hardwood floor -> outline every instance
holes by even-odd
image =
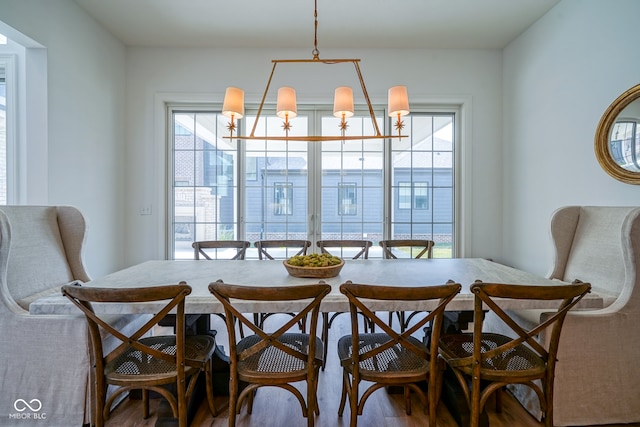
[[[338,417],[337,413],[341,390],[341,370],[334,350],[338,338],[349,333],[348,314],[337,317],[329,333],[329,352],[325,371],[320,374],[318,393],[320,415],[315,418],[315,425],[321,427],[343,427],[349,425],[349,411],[347,406],[343,417]],[[244,407],[237,419],[236,427],[283,427],[306,426],[306,420],[302,415],[299,403],[289,392],[276,388],[262,388],[257,392],[252,414],[248,415]],[[375,392],[366,403],[363,413],[358,419],[358,425],[364,427],[411,427],[428,425],[428,417],[423,406],[417,398],[412,399],[412,416],[405,415],[402,395],[390,394],[383,389]],[[543,425],[536,420],[509,394],[505,392],[502,413],[495,413],[493,402],[488,402],[487,411],[491,427],[539,427]],[[157,418],[160,399],[151,400],[151,416],[143,421],[140,401],[126,399],[115,409],[106,425],[139,427],[155,426]],[[228,425],[228,398],[224,396],[216,396],[217,418],[211,415],[205,401],[200,407],[191,426],[201,426],[222,427]],[[437,422],[438,427],[457,427],[457,423],[442,402],[438,407]],[[212,315],[212,327],[218,331],[218,343],[226,347],[226,335],[222,321]],[[624,427],[640,427],[640,424],[628,424]]]

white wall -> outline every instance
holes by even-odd
[[[31,120],[26,128],[27,151],[38,147],[38,153],[46,153],[45,161],[26,164],[29,184],[26,201],[31,204],[63,204],[76,206],[86,215],[90,229],[87,243],[86,264],[90,273],[94,278],[125,266],[124,250],[125,242],[123,208],[126,180],[124,163],[125,47],[90,19],[72,0],[0,0],[0,21],[46,48],[46,61],[39,60],[37,64],[31,64],[31,73],[48,75],[46,97],[48,114],[46,120]],[[48,127],[46,143],[42,142],[40,127]],[[37,159],[36,153],[30,153],[30,159]]]
[[[129,48],[127,54],[127,129],[126,133],[127,193],[126,209],[127,229],[126,259],[130,264],[164,257],[165,216],[164,191],[165,151],[163,101],[170,100],[222,102],[225,88],[230,85],[242,87],[246,92],[245,102],[259,102],[272,66],[271,59],[311,58],[311,45],[309,50],[287,50],[269,51],[254,49],[169,49]],[[386,102],[387,87],[405,83],[409,89],[411,102],[465,102],[469,108],[467,144],[473,152],[463,172],[469,184],[469,245],[464,255],[500,258],[502,251],[501,137],[502,121],[502,52],[497,50],[321,50],[321,58],[360,58],[362,73],[373,102]],[[329,80],[334,71],[315,65],[298,75],[284,65],[279,65],[276,74],[295,85],[299,104],[306,100],[332,102],[334,88],[342,83]],[[151,204],[153,215],[140,216],[140,207]],[[273,94],[278,86],[274,81],[272,87]]]
[[[507,263],[540,274],[546,274],[551,262],[552,250],[549,235],[549,219],[554,210],[565,205],[638,205],[640,201],[640,187],[616,181],[601,169],[594,155],[594,138],[597,125],[607,106],[623,92],[640,82],[640,58],[638,54],[640,3],[636,0],[564,0],[504,50],[504,213],[504,258]]]

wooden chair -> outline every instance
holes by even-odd
[[[423,258],[432,259],[432,251],[435,244],[434,240],[422,239],[390,239],[386,240],[382,240],[378,243],[382,248],[384,259],[398,259],[398,254],[402,258],[411,258],[418,259]],[[404,331],[413,317],[422,312],[418,311],[413,311],[407,317],[405,311],[398,311],[394,312],[389,312],[389,325],[392,325],[393,319],[393,314],[395,313],[400,325],[400,330]],[[405,256],[400,255],[403,252]]]
[[[194,259],[199,260],[201,255],[205,260],[218,260],[218,251],[228,249],[236,249],[236,255],[230,258],[232,260],[245,260],[246,252],[251,243],[248,241],[234,240],[226,241],[217,241],[197,241],[192,244],[194,251]],[[189,323],[195,323],[201,315],[189,315],[187,318]],[[225,320],[224,314],[219,313],[212,313],[224,320]],[[240,336],[244,338],[244,333],[242,325],[240,325]],[[166,325],[171,320],[166,320],[162,325]]]
[[[282,240],[262,240],[254,242],[254,246],[258,249],[258,256],[260,260],[264,260],[287,259],[293,256],[302,255],[306,255],[308,249],[311,245],[310,241],[306,240],[288,239]],[[274,313],[254,313],[254,322],[262,328],[264,327],[264,321]],[[284,257],[278,257],[268,252],[268,249],[285,249]],[[300,323],[300,327],[301,331],[305,332],[305,319],[303,318]],[[287,249],[298,250],[294,253],[287,253]],[[293,312],[287,314],[294,316]]]
[[[372,245],[372,242],[368,240],[352,240],[346,239],[348,240],[321,240],[316,242],[322,253],[330,253],[330,254],[342,257],[344,256],[344,248],[349,248],[359,250],[351,259],[368,259],[369,250]],[[333,322],[338,315],[343,314],[339,312],[334,313],[330,316],[328,312],[323,312],[322,335],[323,342],[328,342],[328,334]],[[322,369],[324,370],[326,364],[327,350],[325,346],[325,353],[323,359],[323,364]],[[330,252],[327,248],[333,248],[335,252]],[[365,328],[366,328],[373,325],[365,324]]]
[[[318,320],[320,301],[331,291],[331,286],[324,283],[282,287],[261,287],[229,285],[220,280],[209,285],[209,291],[224,305],[230,348],[229,426],[235,426],[236,416],[244,400],[248,400],[248,413],[251,414],[254,395],[258,387],[269,386],[280,387],[292,393],[300,403],[303,416],[307,418],[307,426],[314,426],[314,415],[319,413],[316,394],[320,366],[322,365],[323,343],[315,334]],[[306,300],[306,305],[285,324],[273,332],[266,332],[251,321],[233,305],[239,300],[262,301],[299,301]],[[303,318],[309,315],[312,334],[287,332]],[[236,320],[255,333],[236,342],[234,325]],[[290,383],[306,381],[307,395],[306,402],[301,392]],[[238,396],[240,382],[248,383]]]
[[[345,255],[345,248],[350,249],[354,249],[357,251],[354,256],[349,255],[353,259],[368,259],[369,248],[372,246],[372,242],[368,240],[341,240],[320,240],[316,242],[322,253],[330,253],[333,255],[339,256],[344,259]],[[333,248],[335,251],[329,251],[328,248]]]
[[[280,257],[280,259],[286,259],[298,255],[306,255],[308,249],[311,245],[311,242],[307,240],[285,239],[283,240],[263,240],[257,241],[253,244],[258,250],[258,256],[260,260],[265,259],[272,260],[276,259],[273,254],[268,252],[268,249],[285,248],[285,257]],[[296,253],[289,254],[286,250],[287,248],[299,249]]]
[[[439,346],[440,355],[452,369],[462,388],[471,410],[470,426],[474,427],[478,426],[480,415],[489,396],[496,391],[497,412],[501,411],[501,389],[508,384],[523,384],[529,386],[536,392],[543,410],[546,427],[553,427],[553,388],[556,359],[562,325],[567,312],[572,308],[590,291],[591,285],[587,283],[551,286],[484,283],[477,282],[471,286],[471,291],[475,296],[473,333],[441,335]],[[541,316],[539,324],[527,330],[518,325],[500,306],[499,299],[530,299],[558,301],[559,309]],[[498,316],[515,332],[515,338],[500,334],[482,332],[482,327],[485,307]],[[550,333],[548,348],[544,348],[535,338],[543,331]]]
[[[148,392],[153,391],[164,397],[168,402],[180,427],[186,427],[188,403],[194,390],[200,372],[205,371],[208,403],[211,414],[216,415],[212,386],[211,358],[215,347],[215,339],[211,336],[185,336],[184,298],[191,293],[191,287],[183,282],[175,285],[120,289],[110,288],[97,288],[72,284],[62,286],[62,293],[74,303],[84,314],[88,323],[92,356],[95,402],[95,426],[102,427],[109,416],[112,405],[118,396],[131,390],[142,389],[144,419],[149,417]],[[93,308],[93,303],[110,303],[122,304],[163,301],[154,316],[132,335],[124,335],[106,322]],[[168,336],[147,336],[162,318],[174,308],[176,312],[176,334]],[[102,344],[107,336],[115,337],[121,343],[109,352]],[[106,393],[109,385],[118,387],[107,400]],[[165,386],[175,386],[175,395]]]
[[[246,250],[250,247],[250,242],[246,241],[240,241],[234,240],[224,241],[215,240],[217,241],[197,241],[192,244],[194,251],[194,256],[197,261],[202,255],[206,260],[218,259],[217,255],[219,250],[230,249],[236,249],[236,255],[231,258],[233,260],[245,260]],[[212,259],[211,252],[207,251],[207,249],[211,250],[215,254]]]
[[[436,426],[436,409],[440,394],[437,388],[437,345],[445,307],[460,291],[462,285],[452,282],[438,286],[410,287],[365,285],[346,282],[340,286],[340,291],[349,298],[352,334],[341,337],[338,342],[338,353],[343,369],[343,383],[341,399],[338,413],[341,417],[348,397],[351,415],[350,426],[355,427],[357,423],[357,416],[362,414],[364,404],[373,392],[385,386],[403,386],[404,392],[406,414],[411,415],[411,404],[410,393],[411,389],[420,397],[425,407],[429,412],[429,426]],[[370,307],[377,300],[397,300],[401,302],[438,300],[427,316],[402,333],[398,333],[378,317]],[[382,329],[382,333],[359,333],[357,313],[361,313]],[[431,349],[411,335],[424,326],[427,322],[433,323],[431,345]],[[367,388],[359,400],[359,386],[362,380],[375,383]],[[429,402],[423,390],[416,383],[428,380]]]

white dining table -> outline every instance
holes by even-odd
[[[192,287],[192,293],[186,298],[185,311],[190,314],[223,313],[223,306],[208,292],[208,285],[218,280],[237,285],[270,286],[288,286],[315,283],[322,279],[332,286],[332,290],[324,299],[321,305],[322,312],[344,312],[349,310],[347,298],[339,292],[339,285],[349,280],[356,283],[412,287],[443,284],[450,280],[462,284],[462,290],[447,307],[448,310],[473,310],[473,297],[468,288],[476,279],[484,282],[549,285],[565,283],[543,277],[484,259],[476,258],[457,258],[453,259],[392,259],[346,260],[339,276],[323,279],[299,278],[289,275],[281,261],[249,260],[238,261],[224,260],[156,260],[148,261],[87,282],[84,286],[119,288],[146,287],[185,281]],[[60,294],[37,299],[30,304],[30,313],[43,315],[78,313],[78,309]],[[279,312],[296,311],[305,305],[300,302],[270,302],[245,301],[237,303],[241,312]],[[154,313],[162,303],[137,303],[133,304],[97,304],[93,307],[98,312],[115,314]],[[380,301],[371,306],[375,310],[386,311],[429,310],[435,302],[414,302]],[[534,300],[505,300],[503,306],[509,308],[552,308],[549,302]],[[603,297],[595,293],[589,293],[576,308],[603,308]]]

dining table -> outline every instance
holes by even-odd
[[[192,287],[192,293],[185,299],[185,312],[189,314],[223,313],[222,304],[207,291],[210,283],[220,280],[230,284],[260,286],[288,286],[315,283],[321,280],[331,285],[332,290],[322,301],[321,312],[344,312],[349,310],[348,300],[339,290],[339,285],[347,281],[365,284],[412,287],[444,284],[449,280],[462,284],[462,291],[447,306],[448,311],[473,311],[473,296],[468,289],[477,279],[484,282],[547,285],[563,283],[482,258],[449,258],[444,259],[386,259],[346,260],[338,276],[320,279],[294,277],[289,274],[281,261],[266,260],[150,260],[86,282],[83,286],[118,288],[145,287],[177,283],[183,280]],[[62,294],[39,298],[31,303],[29,308],[30,314],[43,315],[80,313]],[[236,306],[243,313],[283,312],[295,311],[305,306],[304,302],[278,302],[238,301]],[[154,313],[163,303],[112,304],[94,304],[94,309],[99,313],[120,314]],[[372,305],[373,310],[392,311],[429,310],[435,302],[378,301]],[[551,308],[550,302],[538,300],[505,300],[504,307],[509,309],[542,308]],[[602,308],[604,303],[602,296],[592,292],[581,301],[578,308]]]
[[[547,285],[567,283],[544,277],[482,258],[412,259],[387,259],[347,260],[337,276],[324,278],[303,278],[290,275],[280,260],[150,260],[87,282],[83,286],[118,288],[147,287],[177,283],[183,280],[192,287],[192,293],[185,298],[185,312],[192,317],[195,333],[216,333],[210,330],[210,314],[223,313],[223,305],[207,290],[210,283],[220,280],[230,284],[260,286],[289,286],[316,283],[321,280],[331,285],[331,292],[323,299],[320,309],[326,318],[328,312],[346,312],[350,309],[347,297],[340,293],[339,286],[346,281],[364,284],[411,287],[443,284],[451,281],[462,284],[462,290],[446,307],[457,331],[463,329],[460,325],[471,319],[475,296],[469,290],[471,284],[478,280],[493,283]],[[465,424],[470,410],[456,380],[448,381],[446,375],[441,398],[459,425]],[[29,311],[35,315],[79,314],[78,309],[66,298],[60,294],[41,297],[30,304]],[[237,301],[233,304],[243,313],[262,313],[293,312],[303,309],[305,302],[287,301],[283,302]],[[109,314],[134,314],[155,313],[163,304],[151,302],[130,304],[104,303],[93,305],[95,312]],[[370,308],[381,312],[404,311],[427,311],[436,306],[436,301],[380,301],[371,301]],[[226,389],[228,382],[228,356],[217,347],[214,362],[214,390]],[[502,307],[512,309],[553,309],[553,302],[538,300],[502,300]],[[593,292],[582,299],[576,309],[596,309],[604,307],[603,296]],[[480,425],[488,425],[485,413]]]

